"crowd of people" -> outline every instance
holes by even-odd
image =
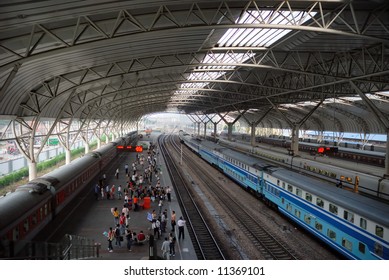
[[[107,235],[108,241],[108,251],[113,253],[113,241],[117,247],[121,247],[122,243],[126,241],[127,250],[131,252],[133,244],[144,244],[150,237],[141,230],[138,234],[130,229],[130,211],[139,211],[143,204],[142,202],[145,197],[149,197],[151,201],[158,203],[158,210],[152,210],[151,217],[148,218],[150,225],[149,229],[151,234],[153,234],[155,239],[163,237],[168,241],[168,248],[163,241],[161,250],[164,258],[168,259],[175,256],[175,248],[176,242],[175,231],[176,225],[178,225],[179,233],[179,237],[184,239],[183,230],[183,226],[185,222],[181,217],[177,224],[175,211],[170,212],[170,222],[171,230],[168,229],[168,213],[167,209],[162,210],[165,201],[171,202],[171,189],[169,186],[163,187],[160,180],[161,169],[157,164],[157,156],[158,154],[154,145],[150,144],[146,157],[142,154],[136,154],[136,160],[130,165],[126,163],[124,166],[124,173],[127,179],[127,183],[124,187],[120,184],[111,186],[107,184],[107,179],[104,173],[99,183],[95,187],[95,194],[96,200],[120,200],[123,204],[121,210],[115,207],[110,210],[113,217],[113,226],[109,228]],[[114,176],[119,180],[120,174],[119,167],[115,172]],[[166,237],[163,236],[168,233]]]

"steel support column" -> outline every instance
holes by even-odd
[[[389,177],[389,142],[388,144],[389,136],[389,121],[385,115],[377,107],[360,89],[353,81],[349,81],[351,85],[358,94],[364,101],[370,110],[377,119],[380,124],[384,127],[387,135],[386,148],[385,165],[384,176]]]

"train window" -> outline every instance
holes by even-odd
[[[375,234],[380,237],[382,238],[384,234],[384,230],[383,227],[376,225]]]
[[[285,203],[285,199],[282,197],[281,201],[283,205]]]
[[[312,223],[311,222],[311,217],[308,215],[304,215],[304,221],[308,224]]]
[[[44,216],[47,216],[48,214],[48,207],[47,202],[44,206]]]
[[[277,180],[277,186],[281,185],[280,184],[280,180]]]
[[[344,211],[344,216],[343,214],[344,219],[345,219],[350,222],[353,223],[354,221],[354,214],[345,210]]]
[[[290,192],[293,192],[293,186],[288,184],[287,186],[287,190]]]
[[[329,206],[329,211],[334,214],[337,215],[338,215],[338,207],[335,205],[330,203]]]
[[[316,221],[315,223],[315,227],[318,231],[322,232],[323,226],[322,224]]]
[[[299,218],[300,218],[301,212],[299,210],[295,209],[295,216]]]
[[[302,190],[298,188],[296,188],[296,195],[300,197],[302,197]]]
[[[362,218],[360,218],[360,227],[364,229],[368,228],[367,227],[367,223],[366,219]]]
[[[364,255],[366,250],[366,245],[363,243],[359,242],[358,248],[359,252],[363,253]]]
[[[35,212],[32,216],[32,225],[36,225],[37,223],[37,214],[39,213]]]
[[[312,202],[312,195],[310,193],[306,193],[305,195],[305,199],[310,202]]]
[[[336,232],[332,231],[333,230],[329,229],[327,231],[327,236],[333,240],[336,240]]]
[[[27,233],[29,230],[29,219],[27,219],[29,218],[25,219],[23,227],[25,233]]]
[[[19,225],[17,225],[13,230],[13,234],[12,238],[14,238],[11,240],[19,240],[20,237],[19,232]]]
[[[347,182],[352,183],[352,178],[348,177],[346,178]]]
[[[286,206],[286,210],[290,212],[292,211],[292,207],[290,203],[289,202]]]
[[[378,243],[375,243],[374,246],[374,250],[375,254],[376,254],[382,257],[383,255],[383,248],[382,244]]]
[[[320,197],[316,198],[316,205],[322,208],[324,207],[324,201],[320,198],[318,198]]]
[[[282,188],[285,189],[285,182],[282,182]]]
[[[348,240],[344,238],[342,238],[342,246],[349,250],[350,251],[352,251],[352,242],[351,242]]]

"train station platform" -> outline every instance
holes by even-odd
[[[133,244],[130,252],[127,248],[127,242],[125,238],[121,243],[121,247],[115,245],[115,240],[112,242],[113,246],[113,252],[109,252],[108,247],[108,241],[104,233],[107,233],[110,227],[115,228],[114,218],[111,212],[111,208],[117,207],[120,213],[124,204],[124,194],[122,200],[117,198],[108,200],[106,198],[102,199],[100,195],[98,200],[93,200],[89,207],[82,207],[82,215],[77,214],[78,218],[76,222],[72,222],[66,225],[66,233],[89,238],[100,244],[99,259],[106,260],[135,260],[158,259],[162,258],[162,252],[161,248],[165,237],[168,237],[172,228],[170,224],[170,217],[173,210],[176,212],[176,221],[183,215],[180,208],[165,165],[163,161],[162,155],[157,155],[157,164],[161,170],[160,181],[162,187],[170,186],[172,190],[171,197],[171,202],[163,199],[162,211],[166,209],[168,214],[168,218],[166,230],[159,239],[154,237],[154,246],[157,248],[151,254],[148,241],[140,245]],[[136,159],[136,152],[121,152],[105,172],[107,184],[116,186],[120,185],[123,187],[127,185],[128,178],[125,174],[124,167],[126,163],[130,166]],[[137,233],[142,230],[147,235],[152,235],[151,223],[147,218],[154,208],[158,214],[159,210],[158,201],[154,201],[150,200],[150,208],[137,211],[131,210],[130,213],[129,229]],[[177,240],[175,248],[175,256],[170,258],[173,260],[196,260],[197,258],[189,235],[185,226],[185,239],[178,240],[178,229],[176,225],[175,235]],[[151,137],[143,140],[155,143],[157,138]],[[115,171],[119,167],[119,178],[115,178]],[[147,160],[147,150],[143,150],[143,154]],[[87,195],[93,197],[93,187],[91,186],[91,193]],[[155,175],[152,181],[152,185],[156,184]]]

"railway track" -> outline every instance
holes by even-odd
[[[158,139],[160,147],[163,156],[173,184],[176,192],[177,198],[183,212],[184,217],[187,222],[186,224],[198,259],[203,260],[224,260],[225,258],[223,253],[207,224],[201,212],[197,206],[189,191],[185,180],[179,171],[180,169],[170,155],[166,148],[165,141],[167,141],[168,136],[162,136]]]
[[[275,237],[270,230],[266,227],[262,221],[258,221],[258,219],[253,217],[246,211],[242,205],[236,202],[236,199],[226,194],[223,188],[218,181],[208,174],[207,170],[208,164],[205,165],[197,161],[189,160],[187,156],[187,152],[183,152],[183,158],[190,168],[197,170],[197,172],[202,174],[200,180],[202,180],[201,184],[205,186],[213,186],[209,188],[215,198],[217,198],[222,206],[234,222],[237,223],[246,236],[250,239],[252,243],[261,253],[264,258],[270,260],[289,260],[300,259],[300,257],[284,242]],[[181,152],[177,142],[178,136],[174,140],[170,140],[176,151]]]

